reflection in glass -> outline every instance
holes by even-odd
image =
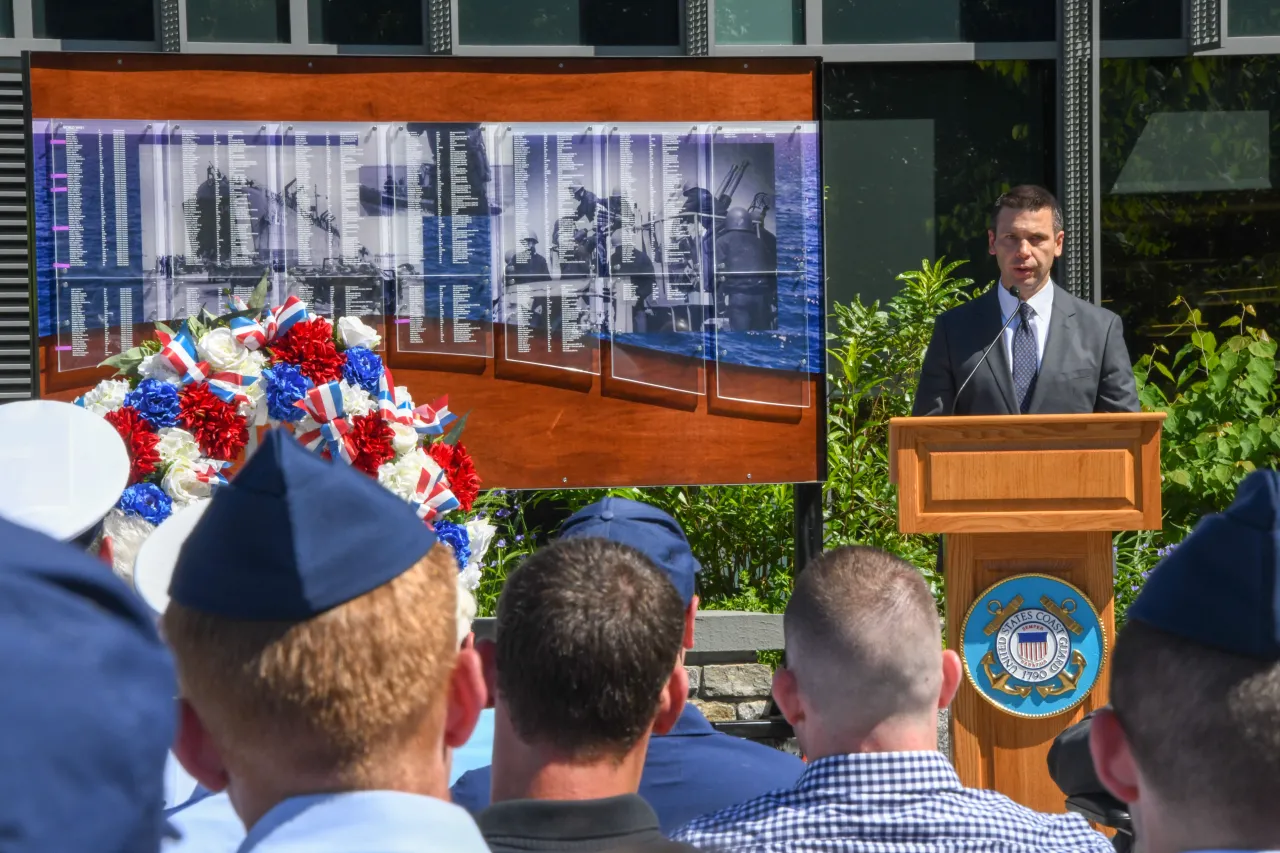
[[[421,45],[423,41],[422,13],[424,8],[421,0],[308,0],[310,40],[314,43],[361,45]]]
[[[1235,36],[1280,35],[1280,5],[1274,0],[1232,0],[1228,5],[1228,35]]]
[[[681,18],[678,0],[459,0],[460,41],[464,44],[513,45],[579,45],[606,46],[677,46],[681,44]]]
[[[1177,295],[1186,298],[1212,327],[1237,313],[1239,303],[1254,305],[1259,323],[1275,334],[1280,325],[1280,150],[1280,57],[1104,60],[1101,73],[1102,301],[1123,317],[1131,347],[1138,356],[1185,318],[1185,308],[1169,306]]]
[[[13,26],[13,19],[12,0],[0,0],[0,37],[6,38],[13,37],[14,33]]]
[[[188,40],[195,42],[227,42],[280,43],[289,41],[288,0],[187,0],[187,24]]]
[[[720,44],[804,44],[804,21],[802,0],[719,0],[715,6],[716,42]]]
[[[35,38],[46,38],[127,41],[152,41],[156,40],[154,0],[36,0],[31,0]]]
[[[1103,39],[1174,39],[1182,36],[1183,0],[1101,0],[1101,34]],[[1239,0],[1232,0],[1232,6]]]
[[[1054,62],[1021,62],[900,65],[826,65],[824,85],[824,182],[827,186],[826,210],[828,302],[849,301],[856,293],[865,301],[890,298],[899,288],[895,275],[919,267],[922,257],[969,261],[958,273],[986,284],[999,274],[986,249],[990,206],[1006,187],[1021,183],[1037,183],[1054,188]]]
[[[823,0],[823,40],[828,43],[876,43],[1030,41],[1053,41],[1056,37],[1056,6],[1054,0],[894,0]]]

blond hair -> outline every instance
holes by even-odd
[[[249,622],[209,615],[172,603],[163,616],[163,628],[176,658],[181,689],[224,754],[228,767],[256,768],[273,773],[319,774],[354,787],[364,784],[381,759],[420,734],[424,720],[437,727],[443,723],[449,677],[456,659],[456,564],[449,548],[438,543],[425,557],[393,581],[305,622]]]

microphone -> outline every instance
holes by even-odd
[[[953,398],[953,403],[949,415],[954,415],[961,394],[988,356],[993,347],[1001,340],[1004,332],[1018,314],[1016,309],[1005,322],[996,336],[986,348],[978,361],[963,382]],[[1010,294],[1017,300],[1020,296],[1020,289],[1015,285],[1008,289]]]

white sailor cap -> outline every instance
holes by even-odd
[[[74,404],[46,400],[17,401],[0,406],[0,516],[63,541],[71,541],[95,528],[118,501],[128,482],[130,463],[125,443],[110,422]]]
[[[163,614],[169,605],[169,586],[182,546],[209,505],[210,500],[201,500],[174,512],[151,533],[139,548],[133,567],[133,583],[136,591],[146,604],[158,614]]]

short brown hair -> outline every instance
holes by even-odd
[[[823,554],[800,572],[784,616],[787,668],[795,673],[802,689],[832,713],[870,723],[898,715],[934,713],[941,684],[941,630],[935,602],[920,572],[909,563],[879,549],[862,546],[845,546]]]
[[[163,629],[174,652],[182,691],[225,752],[228,765],[333,776],[359,787],[381,757],[418,732],[417,722],[432,717],[443,719],[448,682],[457,652],[455,604],[457,567],[450,549],[438,543],[425,557],[393,581],[304,622],[253,622],[215,617],[171,602],[163,617]]]
[[[1252,659],[1200,646],[1137,621],[1129,621],[1118,634],[1111,666],[1111,697],[1113,709],[1124,730],[1144,778],[1171,803],[1196,809],[1247,832],[1254,828],[1280,825],[1276,804],[1280,799],[1280,662]]]
[[[582,761],[624,756],[640,741],[654,721],[662,695],[682,650],[685,606],[671,581],[640,552],[622,544],[598,538],[577,538],[559,541],[538,551],[508,576],[498,606],[496,632],[497,689],[519,737],[526,743],[548,746],[563,756]]]
[[[1004,209],[1036,211],[1048,208],[1052,210],[1053,218],[1053,226],[1056,232],[1064,231],[1064,217],[1062,209],[1057,199],[1048,189],[1035,185],[1021,185],[1012,188],[998,197],[993,207],[991,218],[991,228],[993,232],[997,229],[997,225],[1000,214]]]

